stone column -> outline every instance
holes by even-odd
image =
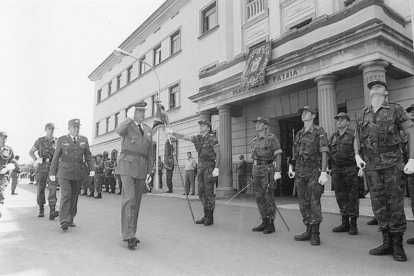
[[[334,116],[337,115],[336,89],[336,84],[337,76],[330,74],[317,77],[314,81],[317,83],[318,91],[318,98],[319,126],[323,127],[329,138],[330,135],[336,131],[336,126]]]
[[[371,61],[363,64],[359,66],[359,70],[363,71],[363,78],[364,100],[364,106],[370,106],[371,104],[370,90],[368,89],[367,84],[375,79],[380,80],[386,83],[385,68],[386,67],[388,66],[388,62],[384,61]]]
[[[231,106],[228,105],[218,106],[219,114],[219,138],[221,157],[219,169],[219,185],[216,191],[217,196],[224,196],[233,195],[237,192],[233,189],[232,170],[232,141],[231,110]]]

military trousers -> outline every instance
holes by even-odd
[[[339,207],[341,216],[347,216],[352,218],[359,216],[359,185],[356,166],[342,167],[337,167],[333,166],[331,176],[332,174],[332,182],[335,188],[335,195],[337,203]]]
[[[406,175],[407,177],[407,183],[410,196],[411,206],[411,208],[413,216],[414,216],[414,174],[409,174],[411,175]]]
[[[185,190],[186,194],[189,194],[191,189],[191,193],[195,193],[195,174],[194,170],[186,170],[185,173]]]
[[[108,180],[108,184],[112,193],[115,193],[115,184],[116,186],[115,178],[112,174],[110,177],[109,175],[107,182]]]
[[[87,190],[89,187],[89,178],[86,174],[86,176],[84,176],[84,178],[82,182],[81,189],[82,187],[83,192],[87,192]]]
[[[323,192],[324,186],[318,183],[318,179],[320,174],[321,173],[317,172],[305,177],[298,176],[296,173],[295,180],[295,184],[297,189],[299,205],[300,211],[302,215],[303,221],[305,225],[308,224],[312,225],[317,224],[322,222],[323,218],[322,219],[321,204],[320,199]]]
[[[213,177],[212,173],[215,166],[214,162],[199,162],[199,168],[197,176],[198,184],[198,194],[201,202],[205,211],[214,211],[215,207],[215,200],[214,187],[216,180],[217,182],[217,177]]]
[[[173,175],[173,171],[171,171],[167,170],[166,175],[166,180],[167,186],[169,191],[172,191],[173,185],[172,179]]]
[[[104,176],[103,175],[95,174],[94,179],[94,188],[96,193],[100,193],[102,192],[102,188],[104,180]]]
[[[0,174],[0,204],[4,204],[4,191],[7,185],[8,181],[6,177],[2,174]]]
[[[55,206],[57,201],[56,192],[57,185],[56,181],[50,181],[47,171],[36,171],[37,191],[37,203],[39,206],[43,206],[46,202],[45,195],[45,190],[47,185],[48,187],[49,192],[48,196],[48,200],[49,206]]]
[[[137,224],[138,218],[142,195],[145,184],[145,179],[139,179],[126,175],[120,175],[122,183],[121,204],[121,225],[122,239],[127,240],[135,237],[137,229]]]
[[[276,213],[276,207],[274,194],[275,186],[273,179],[269,179],[269,175],[265,176],[257,176],[253,175],[253,190],[254,188],[256,202],[261,218],[275,219]]]
[[[19,177],[17,173],[15,172],[11,172],[11,181],[12,179],[11,186],[11,191],[14,192],[16,188],[19,181]]]
[[[403,234],[406,230],[406,217],[404,211],[404,185],[403,172],[402,170],[403,164],[400,164],[401,170],[397,166],[393,166],[389,168],[377,170],[367,170],[367,180],[369,185],[372,209],[375,216],[379,223],[379,229],[382,231],[388,231],[395,234]]]
[[[82,180],[72,180],[61,178],[59,178],[58,181],[60,185],[61,194],[60,207],[59,218],[60,224],[67,222],[72,222],[77,213],[77,206],[79,194],[80,189],[82,184]]]

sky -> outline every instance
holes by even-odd
[[[55,123],[55,136],[59,137],[68,133],[67,124],[70,119],[78,118],[81,122],[80,134],[87,137],[91,144],[93,125],[94,83],[87,78],[113,51],[159,7],[166,1],[164,0],[50,0],[0,0],[0,131],[4,131],[9,135],[6,144],[13,148],[15,155],[19,155],[22,164],[32,161],[28,153],[37,138],[45,135],[44,127],[47,122]]]

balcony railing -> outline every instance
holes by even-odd
[[[267,9],[267,0],[252,0],[254,1],[249,1],[251,2],[247,4],[247,20],[249,20],[255,17],[263,12]]]

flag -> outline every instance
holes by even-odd
[[[265,83],[265,69],[270,58],[271,48],[271,42],[269,41],[251,50],[247,58],[246,64],[241,76],[241,80],[240,84],[239,91],[245,91],[246,86],[250,87]]]
[[[157,109],[154,118],[153,126],[152,130],[152,134],[154,134],[158,129],[164,127],[162,126],[169,127],[169,120],[168,115],[166,111],[164,106],[162,105],[160,101],[156,101]]]

